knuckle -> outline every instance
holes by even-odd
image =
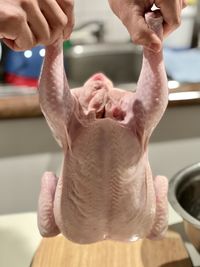
[[[62,31],[64,27],[65,28],[66,27],[68,23],[68,19],[67,16],[62,16],[58,18],[57,18],[54,24],[53,32],[60,31]]]
[[[14,22],[18,25],[20,25],[26,21],[26,18],[24,13],[22,12],[18,12],[20,11],[13,13],[11,13],[8,18],[8,19],[13,21]]]
[[[3,9],[3,7],[0,11],[0,16],[4,22],[10,24],[8,25],[15,24],[13,25],[18,26],[20,25],[26,21],[26,15],[24,11],[19,7],[13,7],[13,9]]]

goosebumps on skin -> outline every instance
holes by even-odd
[[[39,93],[41,108],[54,135],[62,147],[64,156],[62,171],[58,179],[52,172],[46,172],[42,178],[41,192],[39,199],[38,222],[40,233],[46,237],[53,236],[61,232],[67,238],[78,243],[91,243],[106,239],[122,241],[133,241],[144,237],[155,239],[162,237],[167,229],[167,190],[168,186],[167,179],[161,175],[153,178],[148,159],[148,143],[152,132],[161,118],[166,108],[168,100],[168,91],[167,80],[163,61],[162,52],[156,53],[144,49],[143,64],[136,92],[129,92],[115,88],[111,81],[104,75],[100,73],[93,76],[81,87],[70,91],[64,70],[63,62],[62,39],[47,48],[39,89]],[[146,16],[147,23],[155,32],[162,40],[162,18],[159,13],[151,13]]]

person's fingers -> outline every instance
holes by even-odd
[[[18,33],[16,38],[12,40],[11,38],[9,39],[5,37],[3,39],[6,44],[12,49],[18,51],[29,49],[36,45],[36,41],[33,34],[32,33],[27,23],[23,23],[20,27],[19,29],[20,29],[19,33]],[[6,37],[6,34],[5,35]]]
[[[181,12],[182,8],[184,8],[186,3],[184,2],[186,1],[178,0],[155,0],[155,2],[156,6],[160,8],[164,21],[164,34],[165,36],[169,34],[169,33],[173,31],[180,25],[181,21]]]
[[[38,43],[45,45],[47,45],[55,41],[58,37],[63,36],[64,38],[68,38],[72,31],[74,23],[73,8],[73,0],[43,0],[39,1],[39,6],[34,4],[35,2],[27,0],[22,0],[27,4],[23,6],[27,14],[32,14],[27,19],[30,27]]]
[[[35,45],[36,41],[34,36],[32,33],[26,20],[26,15],[24,11],[16,6],[8,3],[7,2],[4,6],[5,10],[0,10],[0,34],[2,38],[4,38],[9,47],[16,50],[26,49],[31,47]],[[11,41],[6,41],[8,39]]]
[[[44,44],[50,40],[51,36],[50,29],[48,24],[37,3],[38,2],[26,0],[24,0],[23,3],[22,7],[23,9],[27,15],[27,22],[29,26],[31,31],[35,38],[37,43],[42,44]]]
[[[147,47],[155,52],[160,51],[161,47],[161,42],[157,35],[148,26],[146,22],[142,11],[134,9],[134,6],[133,9],[128,9],[128,12],[122,16],[122,20],[128,31],[134,43],[140,45]]]
[[[25,49],[30,49],[36,45],[36,41],[33,34],[32,33],[27,23],[22,23],[24,24],[20,25],[20,31],[15,39],[12,37],[13,38],[9,38],[3,37],[3,40],[6,45],[13,50],[18,51],[27,50]],[[8,30],[5,35],[3,36],[7,36]]]
[[[147,47],[152,50],[156,52],[160,51],[161,47],[161,42],[157,35],[149,28],[145,20],[145,13],[150,10],[153,3],[153,0],[144,1],[138,0],[123,0],[119,1],[113,0],[109,0],[109,2],[110,6],[113,11],[119,18],[125,26],[127,29],[133,42],[133,43]]]
[[[11,49],[18,50],[23,50],[30,49],[38,44],[48,45],[52,43],[60,37],[68,38],[71,33],[74,24],[73,5],[74,0],[0,0],[0,5],[4,7],[0,9],[0,36],[4,41]]]
[[[40,6],[41,10],[45,17],[48,23],[51,33],[51,42],[54,42],[59,36],[63,36],[64,28],[66,28],[67,27],[68,19],[66,15],[60,7],[58,3],[55,1],[46,0],[42,0],[40,3]]]
[[[72,31],[74,24],[74,1],[72,0],[57,0],[57,1],[59,5],[62,9],[63,11],[67,16],[68,20],[67,25],[64,29],[64,30],[63,34],[65,39],[68,39]]]

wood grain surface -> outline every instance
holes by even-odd
[[[33,259],[31,267],[192,267],[191,263],[181,238],[176,232],[168,231],[166,237],[162,240],[158,241],[142,240],[131,243],[125,243],[106,241],[101,242],[90,245],[81,245],[70,242],[61,235],[53,238],[44,238],[41,243]]]

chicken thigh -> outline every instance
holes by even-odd
[[[61,174],[58,179],[52,172],[47,172],[43,175],[39,199],[38,218],[38,224],[41,235],[45,237],[54,236],[61,232],[65,237],[74,242],[84,244],[109,239],[121,241],[134,241],[141,238],[157,239],[163,236],[167,228],[168,223],[167,198],[168,180],[163,176],[153,177],[148,158],[148,144],[150,136],[163,115],[168,102],[168,92],[167,79],[163,61],[162,51],[156,53],[144,48],[142,68],[137,86],[136,92],[127,91],[115,88],[112,82],[102,73],[95,74],[81,87],[70,90],[65,74],[63,62],[62,39],[47,47],[39,88],[40,105],[46,119],[56,139],[62,148],[64,156]],[[159,12],[152,12],[146,15],[147,23],[158,35],[162,40],[162,18]]]

